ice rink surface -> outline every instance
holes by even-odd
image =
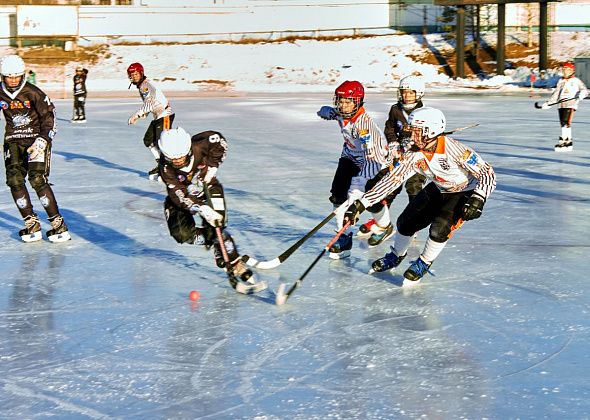
[[[590,101],[581,104],[573,122],[574,152],[557,154],[552,150],[560,131],[556,110],[534,110],[534,99],[524,96],[426,96],[425,103],[445,111],[448,130],[477,122],[481,125],[453,136],[475,148],[495,169],[499,182],[480,219],[468,223],[458,230],[419,287],[406,291],[399,286],[408,261],[419,254],[428,232],[421,231],[405,262],[392,274],[367,275],[371,261],[388,252],[388,243],[372,249],[356,238],[351,259],[319,262],[284,307],[274,305],[274,292],[280,283],[296,281],[332,237],[335,223],[327,225],[279,268],[257,273],[270,287],[255,297],[235,294],[222,271],[214,267],[212,252],[196,246],[178,245],[168,234],[163,214],[164,186],[145,177],[155,162],[141,140],[149,120],[127,127],[126,120],[140,105],[140,99],[132,92],[122,99],[89,99],[86,125],[70,125],[71,100],[56,100],[59,132],[54,142],[51,181],[74,240],[68,242],[23,244],[17,236],[22,224],[1,170],[0,223],[0,418],[253,419],[403,419],[408,418],[575,419],[590,418],[590,295],[587,291],[589,259]],[[229,141],[229,154],[218,175],[228,194],[229,228],[242,252],[262,260],[274,258],[321,221],[333,209],[327,198],[343,140],[336,123],[320,120],[314,112],[331,102],[331,95],[259,94],[246,96],[171,100],[178,124],[193,134],[211,128],[222,132]],[[367,94],[366,109],[382,126],[393,97],[381,94]],[[394,221],[408,200],[404,192],[390,210]],[[34,203],[47,230],[46,216],[36,197]],[[191,289],[202,293],[198,303],[187,299]]]

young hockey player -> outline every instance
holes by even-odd
[[[379,171],[387,166],[390,162],[390,151],[386,139],[374,121],[364,110],[364,89],[361,83],[357,81],[346,81],[336,88],[333,102],[335,107],[323,106],[316,114],[326,120],[337,120],[344,139],[343,146],[337,169],[332,182],[330,201],[337,208],[347,201],[352,202],[363,195],[367,183],[378,175]],[[387,207],[381,206],[377,209],[370,208],[376,223],[374,230],[376,234],[369,238],[369,246],[376,246],[393,234],[393,227],[390,220]],[[352,232],[342,234],[338,241],[330,250],[330,258],[337,259],[348,257],[352,246]]]
[[[75,71],[75,75],[73,77],[73,105],[74,111],[73,115],[72,122],[77,123],[86,123],[85,108],[85,104],[87,95],[86,82],[88,70],[82,67],[77,67]]]
[[[391,106],[388,118],[385,124],[384,134],[389,144],[394,144],[395,148],[399,149],[400,141],[400,137],[403,126],[407,124],[408,115],[414,110],[423,106],[422,99],[425,93],[425,85],[422,79],[418,76],[410,75],[401,79],[398,91],[398,102]],[[405,187],[410,202],[423,187],[425,182],[426,178],[417,172],[406,182]],[[381,229],[376,223],[375,219],[370,218],[365,224],[361,225],[358,234],[360,236],[371,236],[378,235]],[[402,187],[400,187],[381,202],[374,205],[375,209],[380,209],[380,206],[388,206],[399,193]]]
[[[154,118],[151,122],[143,138],[144,144],[152,153],[156,161],[156,167],[148,172],[148,176],[150,180],[158,180],[158,163],[160,156],[157,144],[159,138],[162,131],[171,128],[175,116],[169,104],[169,102],[161,90],[154,85],[151,81],[146,78],[144,71],[144,67],[139,63],[132,63],[127,70],[128,77],[132,84],[137,87],[143,102],[143,106],[128,119],[128,124],[135,124],[139,118],[144,118],[151,112]]]
[[[42,239],[40,220],[33,209],[28,189],[25,184],[26,177],[44,207],[52,228],[46,232],[47,238],[52,242],[61,242],[71,239],[67,226],[59,211],[57,202],[48,180],[51,157],[52,141],[56,133],[55,116],[55,107],[47,95],[36,86],[25,81],[25,64],[18,55],[8,55],[3,58],[0,64],[1,81],[0,96],[0,105],[6,121],[3,150],[6,175],[6,183],[10,188],[11,194],[26,226],[18,233],[24,242],[34,242]]]
[[[575,77],[575,64],[571,62],[565,62],[562,67],[563,77],[559,80],[555,89],[549,100],[542,105],[542,109],[549,109],[550,103],[558,105],[558,112],[561,128],[561,135],[558,142],[555,146],[555,152],[573,151],[573,141],[571,125],[574,113],[577,109],[579,102],[589,95],[586,86],[579,78]]]
[[[170,234],[178,243],[203,245],[208,249],[213,246],[217,266],[226,270],[222,247],[224,246],[232,266],[231,270],[243,283],[238,291],[245,293],[261,290],[267,286],[262,282],[256,283],[253,273],[241,259],[233,239],[225,229],[227,219],[223,189],[216,176],[220,165],[226,157],[227,142],[221,133],[214,131],[201,132],[191,137],[184,129],[180,128],[164,130],[158,142],[158,146],[163,158],[159,162],[159,173],[167,189],[167,196],[164,203],[165,214]],[[216,227],[222,228],[223,245],[219,242],[216,232]],[[199,227],[195,221],[194,216],[199,216]],[[209,197],[204,188],[208,188]],[[211,202],[213,208],[207,203]]]
[[[390,253],[372,263],[373,271],[384,271],[397,267],[405,257],[414,233],[430,225],[429,236],[420,255],[404,273],[403,287],[417,284],[443,249],[454,231],[465,222],[480,217],[486,201],[495,188],[496,178],[492,167],[470,148],[451,138],[443,135],[446,125],[445,116],[440,110],[428,107],[417,108],[410,115],[401,135],[401,141],[403,153],[396,167],[360,199],[355,201],[344,214],[342,223],[350,222],[354,224],[366,207],[378,202],[400,186],[407,179],[417,172],[422,174],[432,181],[407,205],[397,220],[397,231],[394,237],[394,243]]]

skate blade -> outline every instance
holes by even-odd
[[[371,236],[374,233],[370,231],[365,233],[358,231],[356,235],[359,238],[367,238]]]
[[[350,251],[342,251],[344,252],[336,253],[331,253],[329,254],[329,258],[335,260],[346,259],[344,258],[350,257],[351,254]]]
[[[64,242],[71,240],[71,236],[68,231],[62,233],[50,236],[48,236],[48,240],[53,243],[57,243]]]
[[[404,278],[402,285],[403,288],[410,288],[415,287],[421,284],[421,279],[415,280],[410,280],[406,278]]]
[[[254,284],[250,284],[238,281],[236,285],[235,290],[239,293],[247,295],[257,293],[264,290],[268,287],[267,283],[263,281],[258,282]]]
[[[36,242],[42,239],[42,236],[41,231],[40,231],[29,234],[28,234],[21,236],[21,240],[24,242],[28,243],[32,242]]]
[[[282,305],[286,302],[288,297],[285,292],[286,287],[286,283],[281,283],[276,293],[276,296],[275,301],[276,305]]]

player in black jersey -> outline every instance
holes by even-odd
[[[25,64],[18,55],[8,55],[3,58],[0,64],[0,72],[2,80],[0,87],[0,105],[6,121],[3,150],[6,173],[6,183],[10,188],[12,196],[25,223],[25,228],[18,233],[24,242],[33,242],[42,239],[40,221],[33,209],[28,189],[25,184],[26,177],[46,210],[52,228],[46,232],[48,239],[53,242],[61,242],[71,239],[66,223],[60,214],[57,202],[48,180],[50,168],[52,141],[56,133],[55,116],[55,107],[47,95],[36,86],[25,81]]]

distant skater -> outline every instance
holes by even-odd
[[[132,84],[137,87],[141,98],[143,102],[143,106],[128,119],[128,124],[135,124],[139,118],[144,118],[151,112],[154,117],[144,135],[143,141],[145,146],[150,150],[156,161],[156,166],[147,173],[150,180],[159,180],[158,166],[160,155],[157,142],[163,130],[167,130],[171,128],[175,115],[172,110],[168,100],[161,90],[152,83],[145,75],[143,66],[139,63],[132,63],[127,70],[128,77]]]
[[[588,96],[588,92],[586,86],[579,78],[575,77],[575,64],[572,62],[565,62],[562,66],[563,77],[559,80],[555,89],[549,100],[542,105],[542,109],[548,109],[551,104],[556,104],[558,108],[558,114],[561,127],[561,135],[555,147],[556,152],[573,151],[573,140],[571,124],[573,119],[574,114],[578,107],[579,102]]]

